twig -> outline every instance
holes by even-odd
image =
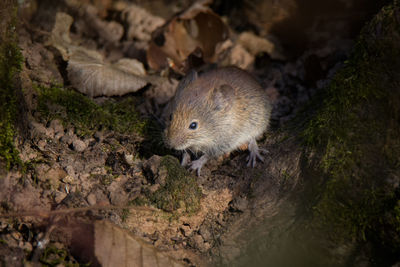
[[[139,211],[157,211],[157,209],[150,207],[128,206],[116,206],[110,205],[104,206],[97,205],[89,207],[73,208],[47,211],[40,210],[36,211],[29,211],[13,212],[5,214],[0,214],[0,218],[21,217],[31,216],[44,217],[46,218],[49,217],[56,215],[68,214],[93,210],[98,210],[121,209],[129,209]]]

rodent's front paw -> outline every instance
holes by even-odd
[[[201,169],[206,162],[208,161],[208,157],[205,155],[204,155],[197,160],[191,162],[190,165],[190,169],[196,171],[197,176],[200,176]]]
[[[181,166],[185,166],[184,167],[188,165],[190,161],[190,155],[189,153],[185,151],[182,157]]]

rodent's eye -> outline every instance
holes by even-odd
[[[197,122],[193,122],[189,125],[189,129],[193,130],[197,129],[198,125],[198,123]]]
[[[172,121],[173,115],[172,117],[172,112],[169,117],[169,120]]]

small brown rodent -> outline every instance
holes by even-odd
[[[196,170],[199,176],[202,167],[210,158],[214,158],[230,152],[244,145],[248,145],[249,154],[248,161],[248,166],[255,166],[257,158],[263,160],[255,140],[262,135],[268,126],[272,107],[263,89],[252,76],[243,70],[235,67],[226,67],[207,72],[198,76],[196,72],[191,73],[181,80],[178,86],[174,97],[166,108],[167,115],[166,127],[164,134],[166,144],[172,148],[184,151],[181,165],[187,165],[190,159],[189,150],[195,153],[202,152],[202,156],[190,164],[191,169]]]

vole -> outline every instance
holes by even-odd
[[[196,171],[199,177],[202,166],[209,160],[233,151],[246,144],[250,153],[248,160],[248,166],[255,166],[257,159],[263,161],[256,141],[266,130],[269,123],[272,107],[263,89],[255,79],[245,71],[235,67],[226,67],[207,72],[200,75],[193,71],[180,81],[177,87],[175,95],[166,108],[166,128],[164,132],[164,139],[167,145],[174,149],[184,151],[182,162],[183,166],[187,165],[190,160],[189,150],[195,153],[202,152],[203,154],[200,158],[190,163],[190,168]]]

